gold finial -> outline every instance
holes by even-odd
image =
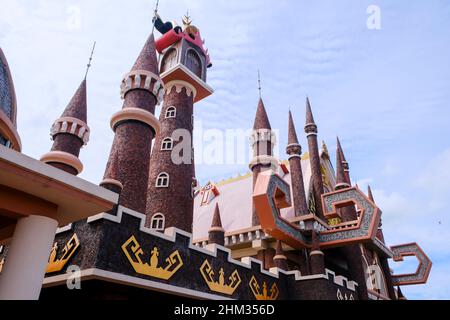
[[[87,66],[85,75],[84,79],[86,79],[90,68],[91,67],[91,63],[93,56],[94,51],[96,43],[96,41],[94,41],[94,42],[90,56]]]
[[[328,155],[329,155],[328,149],[326,144],[323,140],[322,142],[322,148],[325,154]]]
[[[192,20],[190,16],[189,15],[189,11],[187,11],[185,16],[183,18],[183,23],[185,27],[190,26],[192,22]]]

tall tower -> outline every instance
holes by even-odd
[[[119,204],[144,214],[146,203],[146,196],[152,139],[159,130],[159,122],[154,115],[155,107],[162,99],[164,92],[159,73],[153,32],[149,37],[131,70],[123,77],[121,88],[121,96],[124,101],[122,110],[114,114],[111,119],[111,127],[115,134],[103,180],[100,185],[113,191],[120,193]]]
[[[306,200],[301,163],[301,156],[302,150],[298,140],[291,112],[289,110],[288,138],[288,144],[286,148],[286,152],[289,156],[288,158],[290,166],[291,178],[291,182],[295,214],[297,216],[304,215],[309,213]]]
[[[84,79],[77,90],[62,114],[53,124],[51,128],[51,136],[54,142],[50,152],[45,154],[41,157],[41,161],[74,175],[78,175],[82,171],[83,167],[82,163],[79,158],[79,154],[82,147],[88,143],[90,131],[87,122],[87,109],[86,86],[86,79]]]
[[[165,85],[165,97],[160,116],[161,132],[157,135],[152,153],[147,192],[147,226],[152,228],[154,219],[163,217],[164,227],[176,227],[188,232],[192,232],[193,210],[193,189],[196,184],[194,162],[194,153],[192,140],[194,104],[210,95],[213,91],[206,83],[207,68],[211,65],[208,53],[203,46],[203,41],[197,27],[193,26],[189,17],[185,16],[183,20],[184,27],[181,31],[178,27],[163,34],[156,44],[158,50],[161,54],[160,65],[161,77]]]
[[[316,206],[316,214],[319,218],[324,219],[322,207],[321,202],[321,196],[324,190],[321,170],[320,163],[320,159],[318,147],[318,141],[317,137],[318,129],[315,123],[312,112],[309,100],[307,97],[306,102],[306,117],[305,132],[307,136],[309,153],[313,184],[314,186],[314,198]]]
[[[253,174],[253,188],[255,186],[259,173],[273,168],[274,170],[278,164],[277,159],[273,157],[273,148],[276,142],[276,136],[271,127],[265,108],[262,98],[260,97],[255,118],[252,134],[250,138],[253,151],[253,157],[248,165]],[[258,216],[254,204],[252,207],[252,226],[257,226],[260,224]]]

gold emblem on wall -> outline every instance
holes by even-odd
[[[46,273],[56,272],[61,271],[73,255],[78,248],[80,244],[79,245],[79,240],[75,232],[66,244],[62,250],[62,254],[59,259],[57,259],[58,249],[58,245],[56,241],[51,250],[48,263],[46,270]]]
[[[250,288],[253,294],[257,300],[275,300],[277,299],[279,294],[279,290],[276,284],[275,282],[271,287],[269,293],[267,288],[267,284],[264,280],[262,287],[262,292],[258,282],[254,276],[253,275],[249,283]],[[269,294],[270,291],[270,296]]]
[[[150,264],[142,261],[141,256],[145,253],[134,236],[132,236],[122,245],[122,249],[136,273],[153,277],[165,280],[169,279],[184,265],[178,250],[175,251],[167,258],[165,267],[160,267],[159,255],[159,251],[157,247],[154,247],[151,252]]]
[[[232,295],[240,284],[241,283],[241,279],[237,270],[234,270],[228,278],[228,284],[225,283],[225,276],[223,268],[220,268],[218,280],[215,280],[214,273],[211,266],[206,259],[200,268],[200,272],[202,275],[210,290],[212,291],[229,295]]]

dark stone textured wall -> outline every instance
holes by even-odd
[[[81,270],[94,268],[167,284],[182,288],[187,288],[197,291],[240,299],[254,300],[255,298],[249,286],[250,280],[254,276],[262,289],[262,283],[266,282],[269,289],[275,282],[279,290],[278,300],[295,299],[336,299],[336,292],[338,288],[344,293],[351,294],[348,289],[335,285],[332,280],[322,279],[299,281],[295,281],[293,276],[288,276],[280,274],[278,279],[261,273],[259,264],[254,263],[248,268],[227,262],[229,253],[218,248],[217,257],[189,248],[190,238],[178,234],[175,243],[157,236],[139,231],[140,219],[124,213],[121,224],[106,220],[100,220],[89,223],[82,221],[73,224],[72,230],[60,233],[56,237],[60,250],[75,232],[79,239],[81,245],[62,271],[46,275],[47,277],[65,273],[68,265],[78,265]],[[173,251],[178,250],[184,265],[167,281],[150,276],[136,273],[123,251],[121,247],[132,235],[136,238],[143,252],[141,256],[142,262],[150,262],[151,250],[156,246],[159,250],[159,266],[164,267],[166,259]],[[230,274],[236,269],[242,281],[232,296],[211,291],[200,273],[200,268],[206,258],[214,270],[214,279],[218,280],[220,267],[224,269],[226,284]],[[110,284],[83,287],[85,281],[81,282],[83,294],[86,299],[114,298],[123,299],[134,298],[132,293],[134,289],[130,287],[129,291]],[[72,296],[65,283],[60,285],[58,291],[54,288],[44,288],[41,298],[52,297],[51,292],[58,292],[59,298]],[[357,298],[353,291],[353,297]]]
[[[55,136],[54,142],[51,149],[53,151],[61,151],[69,153],[77,157],[78,157],[80,153],[80,149],[82,148],[83,144],[82,140],[76,136],[72,134],[66,133],[60,133]]]
[[[147,225],[150,226],[150,220],[152,215],[156,213],[162,213],[165,217],[165,227],[176,227],[191,233],[192,228],[193,212],[192,183],[195,173],[193,155],[189,158],[190,163],[175,164],[172,160],[172,151],[161,151],[161,143],[164,138],[171,137],[173,132],[177,129],[184,129],[188,131],[192,139],[193,125],[192,121],[193,111],[193,97],[187,95],[185,87],[178,94],[173,86],[171,92],[166,94],[163,108],[161,112],[160,119],[161,130],[155,141],[154,149],[151,156],[150,172],[149,176],[147,198]],[[169,187],[165,188],[156,188],[155,185],[158,175],[163,172],[169,173]],[[168,107],[173,106],[176,108],[176,117],[166,119],[165,114]],[[174,147],[183,141],[174,141]],[[191,151],[192,153],[192,140],[191,142]]]

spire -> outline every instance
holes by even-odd
[[[291,111],[289,111],[289,115],[288,134],[288,144],[297,144],[299,143],[298,140],[295,127],[294,124]]]
[[[220,212],[219,207],[217,202],[215,206],[212,222],[211,227],[212,228],[222,228],[222,224],[220,216]]]
[[[346,177],[343,164],[342,157],[341,153],[337,149],[336,158],[336,181],[335,190],[337,190],[350,187],[349,186]]]
[[[374,199],[370,185],[368,185],[368,196],[371,201],[375,203]]]
[[[340,154],[341,154],[341,158],[343,162],[346,162],[345,156],[343,152],[342,147],[338,136],[337,138],[337,149]]]
[[[76,118],[84,122],[87,122],[87,96],[86,92],[87,90],[86,79],[83,79],[77,90],[67,106],[66,107],[61,117],[69,117]]]
[[[351,185],[351,182],[349,168],[348,162],[346,160],[342,147],[338,136],[337,138],[337,152],[340,153],[341,161],[344,171],[347,185],[348,184]]]
[[[258,104],[255,120],[253,128],[254,130],[263,129],[271,129],[270,123],[268,118],[262,98],[260,98]]]
[[[306,125],[311,124],[315,124],[314,118],[312,112],[310,102],[308,96],[306,99]]]
[[[211,244],[224,245],[225,237],[225,231],[222,225],[220,216],[220,212],[218,203],[216,203],[215,207],[212,221],[210,229],[208,231],[208,244]]]
[[[276,247],[276,252],[274,257],[273,258],[275,266],[279,268],[280,269],[287,271],[288,270],[287,259],[282,249],[282,242],[279,240],[277,240]]]
[[[157,57],[156,53],[155,44],[154,34],[152,32],[148,38],[137,59],[135,63],[132,68],[132,71],[138,70],[142,70],[149,71],[159,76]]]
[[[86,79],[88,74],[89,70],[90,69],[93,56],[94,51],[95,49],[96,43],[95,40],[91,51],[91,52],[88,63],[86,67],[86,70],[84,79]]]

